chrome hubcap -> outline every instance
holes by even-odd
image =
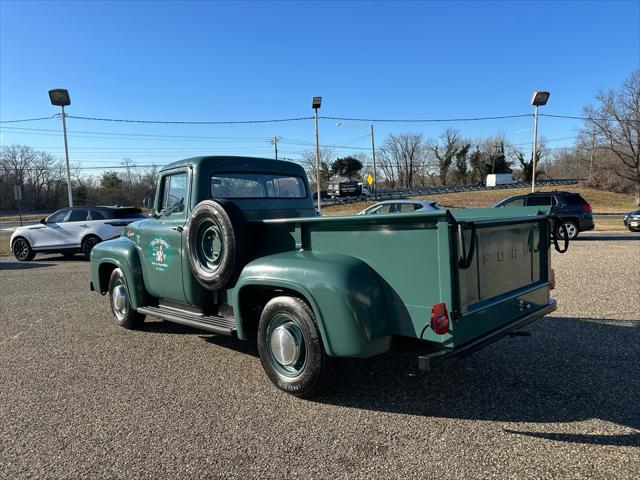
[[[112,299],[113,307],[116,317],[120,320],[126,315],[128,306],[127,293],[124,285],[120,284],[113,288]]]
[[[275,329],[271,335],[270,345],[271,351],[275,359],[283,366],[290,366],[295,364],[298,360],[300,356],[300,346],[299,342],[293,333],[285,326],[281,325]]]

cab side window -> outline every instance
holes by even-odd
[[[160,211],[164,212],[171,208],[174,211],[179,211],[179,207],[183,205],[186,199],[187,191],[187,172],[164,176],[163,181],[162,201]]]

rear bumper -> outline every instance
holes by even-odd
[[[456,348],[439,351],[435,353],[424,355],[418,357],[419,370],[429,371],[441,365],[459,360],[485,347],[518,329],[556,310],[556,300],[550,300],[547,305],[535,311],[522,316],[507,324],[501,326]]]
[[[579,229],[581,231],[586,231],[593,230],[595,226],[593,219],[586,219],[580,220]]]

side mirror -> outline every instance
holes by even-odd
[[[153,207],[154,202],[154,198],[150,196],[146,196],[143,200],[143,204],[145,208],[151,210]]]
[[[45,223],[46,225],[46,219],[44,218],[40,220],[39,223],[44,225]]]

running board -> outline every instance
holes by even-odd
[[[168,321],[208,331],[213,333],[232,336],[236,328],[235,319],[232,317],[206,316],[172,308],[147,306],[136,309],[139,313]]]

